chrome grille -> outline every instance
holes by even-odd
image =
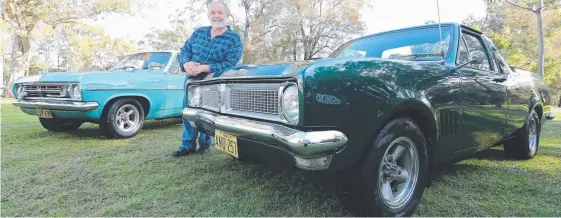
[[[202,87],[202,105],[212,107],[218,108],[220,105],[219,94],[219,85],[208,85]]]
[[[22,86],[25,91],[27,94],[26,98],[69,98],[68,93],[68,88],[71,84],[23,84]]]
[[[278,95],[278,89],[268,89],[258,90],[238,88],[235,88],[230,90],[230,107],[235,110],[253,112],[271,114],[279,114]]]

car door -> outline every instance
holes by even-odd
[[[181,71],[179,64],[179,57],[180,56],[176,55],[166,75],[166,99],[165,104],[166,112],[166,116],[180,116],[184,105],[182,104],[184,103],[185,91],[186,73]]]
[[[456,153],[468,153],[488,147],[498,141],[502,134],[506,118],[506,88],[505,83],[506,77],[497,70],[489,50],[484,43],[480,34],[464,30],[461,33],[462,42],[467,49],[467,54],[477,50],[482,51],[485,55],[485,60],[480,64],[470,64],[460,69],[461,76],[462,98],[462,124],[463,128],[461,140],[457,146]]]

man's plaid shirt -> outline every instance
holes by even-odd
[[[180,66],[182,71],[185,71],[183,64],[190,61],[199,63],[202,65],[209,65],[210,71],[214,73],[213,77],[218,77],[229,68],[235,66],[241,58],[243,46],[239,35],[231,30],[230,27],[221,35],[211,39],[211,26],[204,26],[206,27],[201,27],[194,31],[190,38],[189,37],[181,51],[180,60]],[[202,79],[207,76],[204,72],[194,77],[189,77],[189,79]]]

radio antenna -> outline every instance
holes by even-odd
[[[442,35],[441,24],[440,15],[439,4],[439,0],[435,0],[437,1],[437,5],[438,21],[439,33],[440,37],[440,41],[441,55],[442,60],[444,60],[444,55],[443,42]]]

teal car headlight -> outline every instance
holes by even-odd
[[[26,95],[27,97],[27,93],[22,85],[18,85],[16,91],[15,95],[18,100],[20,100],[24,98]]]
[[[201,91],[201,87],[199,86],[190,86],[189,89],[188,94],[188,98],[189,106],[194,107],[199,107],[201,103],[201,98],[202,96]]]
[[[296,86],[294,85],[290,85],[285,88],[282,94],[281,103],[281,108],[284,119],[290,123],[291,124],[297,124],[299,119],[299,103],[298,90]]]
[[[82,100],[81,90],[81,86],[79,84],[76,84],[69,86],[68,91],[70,98],[73,100],[79,101]]]

